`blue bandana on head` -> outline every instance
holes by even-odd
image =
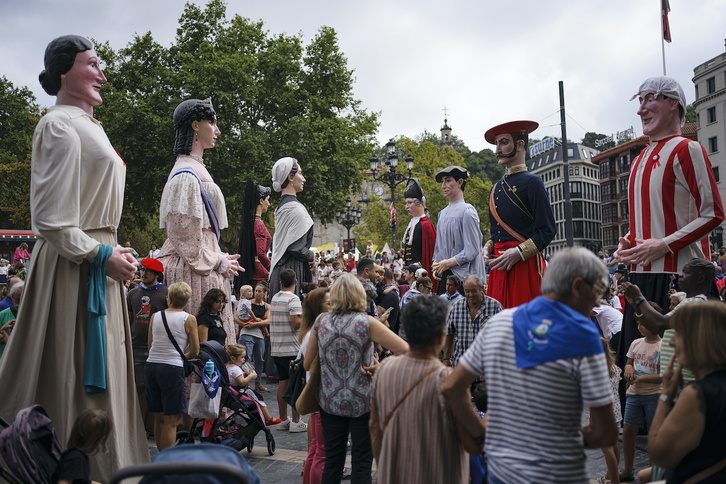
[[[604,352],[598,329],[589,318],[562,303],[541,297],[519,307],[513,314],[513,328],[517,368],[528,368],[552,361],[596,355]]]

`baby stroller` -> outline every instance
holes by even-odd
[[[261,484],[261,480],[255,470],[249,466],[245,459],[232,449],[218,446],[208,443],[204,443],[197,445],[185,445],[167,448],[155,456],[152,463],[130,466],[119,470],[112,476],[110,484],[121,484],[125,479],[138,476],[148,476],[141,479],[140,484],[163,484],[170,483],[181,484],[185,483],[194,484],[230,484],[234,483],[255,484]]]
[[[200,357],[194,361],[196,367],[194,371],[201,379],[201,373],[207,361],[211,360],[220,372],[221,407],[226,407],[230,412],[225,418],[219,417],[213,421],[211,427],[207,424],[205,433],[205,419],[194,418],[190,431],[181,431],[177,433],[177,445],[187,443],[194,443],[196,438],[203,442],[220,443],[240,450],[245,447],[251,452],[254,445],[254,438],[261,430],[266,436],[268,455],[274,455],[276,447],[274,438],[269,428],[265,425],[263,416],[256,402],[231,386],[226,368],[228,357],[222,345],[214,341],[208,341],[200,344]]]

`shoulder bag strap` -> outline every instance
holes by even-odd
[[[391,410],[384,420],[383,425],[383,431],[387,427],[388,423],[401,404],[404,402],[409,395],[423,380],[436,371],[440,370],[442,369],[438,366],[433,368],[421,376],[407,391]]]
[[[168,336],[173,345],[180,355],[183,362],[186,358],[172,334],[169,328],[167,320],[165,314],[165,310],[160,311],[164,326]]]

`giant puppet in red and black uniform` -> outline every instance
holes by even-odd
[[[506,170],[502,179],[495,184],[490,193],[489,207],[490,211],[491,240],[486,244],[485,257],[489,258],[491,269],[488,282],[487,295],[498,300],[506,308],[515,307],[530,301],[540,295],[540,283],[545,267],[541,253],[556,235],[556,227],[550,202],[541,178],[527,171],[525,158],[528,147],[528,134],[537,129],[538,123],[531,121],[514,121],[493,127],[485,133],[485,139],[496,146],[495,150],[499,165],[505,166]]]
[[[403,238],[405,266],[418,263],[422,267],[427,270],[430,277],[432,273],[432,261],[436,238],[436,229],[426,215],[425,198],[421,186],[417,180],[411,178],[404,194],[407,213],[412,217],[408,225]],[[434,292],[439,281],[434,281]]]

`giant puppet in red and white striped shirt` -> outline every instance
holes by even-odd
[[[710,259],[708,235],[724,220],[723,205],[705,149],[697,142],[678,135],[659,140],[651,142],[632,163],[628,187],[630,231],[626,237],[630,242],[632,247],[636,247],[636,240],[662,239],[670,250],[662,257],[654,260],[648,266],[636,265],[633,272],[678,273],[691,258]]]
[[[676,274],[693,257],[710,260],[708,234],[724,220],[724,209],[708,157],[702,145],[681,136],[681,126],[685,117],[686,101],[682,88],[673,78],[657,77],[645,80],[634,97],[639,99],[638,114],[642,120],[643,133],[650,137],[650,143],[631,164],[628,192],[629,202],[629,233],[620,240],[617,256],[621,262],[632,265],[633,272],[644,274]]]

